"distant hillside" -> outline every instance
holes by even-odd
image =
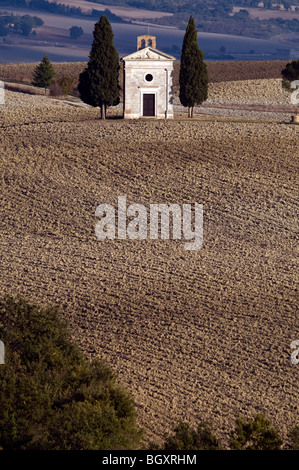
[[[287,0],[278,5],[275,0],[268,0],[264,2],[265,8],[261,8],[262,3],[257,0],[179,0],[175,2],[170,0],[86,0],[83,5],[87,5],[92,2],[91,8],[88,12],[82,7],[82,2],[63,0],[56,2],[52,0],[0,0],[0,7],[19,7],[31,10],[40,10],[62,15],[98,18],[103,12],[103,4],[108,6],[105,12],[111,22],[127,22],[129,18],[113,14],[108,7],[118,6],[171,13],[173,14],[150,19],[152,23],[168,26],[174,26],[182,29],[186,28],[190,15],[194,16],[198,30],[202,32],[237,35],[258,38],[268,38],[287,33],[299,33],[299,0],[295,0],[291,2]],[[252,15],[252,7],[264,12],[275,11],[275,15]],[[99,9],[92,8],[99,2]],[[277,10],[281,10],[281,16],[277,16]],[[293,13],[285,16],[289,12]],[[299,39],[294,38],[295,42]]]
[[[274,0],[267,0],[263,9],[259,0],[195,0],[179,0],[175,2],[171,0],[140,0],[94,0],[78,1],[62,0],[58,2],[51,0],[0,0],[0,10],[6,7],[16,7],[33,11],[45,11],[49,13],[85,18],[98,18],[104,13],[112,23],[148,22],[148,18],[136,17],[128,17],[127,13],[130,8],[134,10],[138,9],[145,14],[150,11],[165,12],[165,16],[158,16],[150,19],[151,24],[175,27],[184,30],[191,15],[195,18],[196,26],[199,32],[225,34],[262,39],[267,39],[285,34],[292,34],[288,39],[296,47],[299,40],[299,0],[285,1],[279,7]],[[119,8],[119,14],[114,14],[108,8]],[[123,14],[123,7],[126,7],[126,14]],[[103,4],[108,6],[103,12]],[[98,3],[100,8],[93,8]],[[89,11],[85,6],[90,5]]]
[[[165,25],[175,26],[184,29],[191,14],[195,17],[197,27],[200,31],[217,33],[230,34],[260,38],[268,38],[282,33],[299,32],[299,0],[295,0],[291,2],[285,1],[279,6],[275,0],[268,0],[263,3],[267,10],[276,10],[281,9],[282,13],[282,17],[260,19],[252,17],[246,9],[260,6],[262,4],[257,0],[179,0],[175,1],[171,0],[140,0],[89,0],[97,3],[101,3],[107,5],[118,5],[169,12],[173,13],[173,16],[168,16],[154,20],[154,22]],[[293,11],[296,17],[289,19],[283,17],[286,10]],[[235,11],[233,7],[241,7],[241,11]],[[265,11],[264,7],[259,9]]]
[[[191,10],[195,11],[200,7],[201,11],[203,8],[206,12],[209,9],[232,9],[233,6],[252,7],[258,7],[264,4],[267,9],[278,9],[277,5],[280,3],[276,0],[267,0],[264,2],[260,2],[260,0],[188,0],[176,0],[175,2],[172,0],[85,0],[107,5],[124,5],[136,8],[150,9],[155,10],[172,12],[191,11]],[[280,8],[285,9],[290,9],[295,6],[299,6],[299,0],[294,0],[290,1],[281,1]]]
[[[9,7],[13,7],[31,10],[44,11],[55,14],[67,16],[89,18],[93,18],[97,19],[104,13],[112,23],[127,23],[128,21],[124,19],[119,16],[112,13],[108,8],[104,11],[99,9],[92,9],[87,12],[82,10],[81,6],[69,5],[67,1],[65,3],[61,2],[57,3],[53,1],[43,0],[14,0],[10,1],[6,0],[0,0],[0,8]]]

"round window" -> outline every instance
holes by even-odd
[[[148,74],[145,76],[145,80],[148,82],[151,82],[153,79],[153,75],[152,74]]]

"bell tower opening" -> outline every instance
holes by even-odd
[[[155,36],[147,35],[137,36],[137,50],[140,50],[147,47],[151,47],[154,49],[156,49],[156,38]]]

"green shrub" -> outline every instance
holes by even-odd
[[[174,434],[165,436],[165,441],[162,447],[163,450],[219,450],[220,446],[216,438],[213,434],[211,428],[209,424],[205,422],[201,422],[196,429],[191,428],[189,424],[185,422],[180,421],[174,430]]]
[[[299,450],[299,425],[295,425],[297,426],[293,427],[290,433],[291,449],[294,450]]]
[[[113,450],[138,448],[141,438],[141,432],[136,425],[134,404],[131,397],[123,388],[116,384],[116,378],[111,370],[100,361],[89,362],[72,341],[58,309],[54,308],[42,308],[30,304],[23,299],[15,300],[10,297],[0,300],[0,337],[5,345],[5,364],[0,366],[0,448],[16,450],[23,449],[76,450],[90,449]]]
[[[70,93],[71,93],[75,84],[76,80],[75,78],[69,77],[64,76],[57,81],[61,88],[65,97]]]
[[[290,90],[291,88],[291,83],[294,81],[299,80],[299,60],[294,60],[286,65],[286,67],[282,70],[281,75],[282,73],[282,84],[283,88]]]
[[[230,442],[230,448],[233,450],[280,450],[282,443],[278,430],[272,426],[271,421],[265,418],[262,413],[256,415],[254,419],[247,422],[242,416],[236,420],[236,427],[232,434]]]

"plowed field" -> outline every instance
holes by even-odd
[[[181,418],[194,424],[203,419],[211,422],[217,436],[225,443],[239,412],[250,418],[262,411],[282,430],[283,436],[299,420],[298,403],[298,367],[290,362],[291,342],[299,338],[297,305],[298,301],[298,126],[282,122],[259,122],[201,117],[191,122],[187,120],[125,122],[119,119],[100,122],[97,110],[74,108],[39,97],[35,107],[0,109],[1,172],[1,274],[0,293],[20,294],[35,302],[60,306],[75,339],[88,357],[104,357],[134,396],[140,425],[146,429],[146,438],[157,442]],[[185,251],[183,240],[98,240],[95,236],[95,208],[102,203],[117,204],[117,196],[126,195],[128,203],[141,203],[148,208],[150,203],[202,203],[204,208],[204,245],[200,251]]]

